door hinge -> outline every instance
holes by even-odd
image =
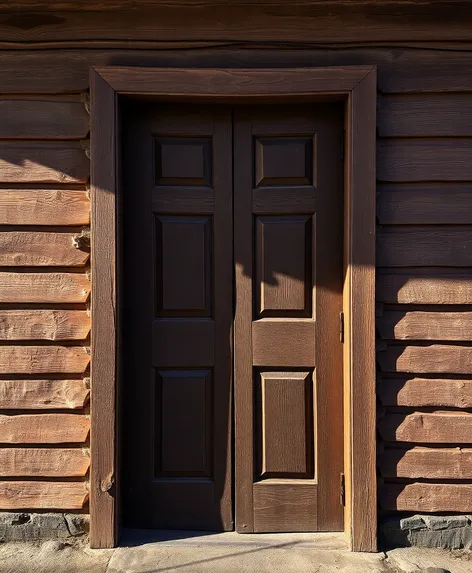
[[[341,472],[340,475],[340,502],[342,506],[345,506],[345,476],[344,472]]]
[[[339,316],[340,337],[340,342],[344,343],[344,329],[345,331],[344,324],[344,312],[341,312]]]

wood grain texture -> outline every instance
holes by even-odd
[[[472,339],[472,311],[461,312],[421,311],[392,310],[388,309],[383,312],[382,316],[377,318],[376,327],[382,339],[408,340],[423,340],[464,341]]]
[[[472,140],[467,138],[427,139],[406,139],[396,138],[379,140],[377,146],[377,177],[378,181],[393,182],[439,181],[472,181],[472,164],[469,160],[472,149]]]
[[[45,414],[0,415],[0,427],[1,431],[0,443],[32,444],[84,443],[88,437],[90,424],[88,417],[83,415],[69,414]]]
[[[378,422],[377,427],[382,438],[387,441],[393,441],[427,443],[470,443],[472,428],[472,414],[467,412],[449,411],[428,413],[422,412],[416,412],[409,414],[386,413]]]
[[[288,4],[275,0],[252,3],[247,1],[229,2],[207,1],[128,2],[106,1],[96,5],[89,0],[83,3],[81,12],[70,2],[59,2],[53,15],[48,15],[52,7],[46,2],[33,1],[24,2],[23,11],[47,12],[39,15],[23,14],[5,14],[0,26],[0,39],[10,42],[35,42],[68,41],[68,45],[88,44],[98,40],[122,40],[121,45],[127,45],[125,41],[138,40],[142,42],[159,40],[232,40],[261,42],[302,41],[325,43],[361,42],[368,38],[370,42],[427,41],[470,41],[472,37],[470,30],[470,15],[464,2],[457,2],[452,10],[448,2],[430,3],[425,7],[418,2],[339,2],[297,0]],[[18,10],[22,3],[10,1],[1,6],[4,11]],[[100,17],[97,11],[106,11],[104,17]],[[401,13],[394,12],[399,4]]]
[[[0,272],[0,298],[3,303],[85,303],[89,297],[91,286],[89,278],[85,274],[75,273],[61,273]]]
[[[65,449],[55,448],[0,448],[0,477],[53,477],[57,478],[66,477],[84,477],[88,470],[90,463],[90,459],[88,453],[80,448],[69,448]]]
[[[472,299],[472,274],[458,272],[440,273],[435,269],[428,269],[427,273],[421,274],[414,270],[397,274],[377,273],[376,282],[376,300],[385,303],[414,304],[469,304]]]
[[[467,267],[472,265],[472,233],[469,227],[430,227],[426,228],[410,227],[389,228],[379,228],[377,234],[377,244],[376,257],[378,266],[393,267],[435,266],[454,267]]]
[[[438,512],[458,512],[463,513],[472,510],[472,485],[468,484],[437,484],[425,483],[403,484],[395,484],[389,483],[380,487],[379,492],[379,503],[381,508],[385,510],[421,512],[429,513]]]
[[[384,48],[373,49],[365,48],[330,50],[317,49],[309,50],[269,50],[207,49],[187,51],[180,49],[174,51],[115,49],[85,49],[82,45],[80,50],[22,50],[21,60],[13,51],[4,51],[0,57],[0,81],[3,93],[65,93],[86,91],[89,86],[89,70],[91,66],[115,65],[173,67],[213,67],[226,68],[258,66],[265,67],[378,65],[378,87],[383,93],[472,91],[472,77],[462,72],[470,63],[470,55],[466,53],[442,52],[435,50],[415,50]],[[309,41],[313,41],[313,29],[310,29]],[[181,48],[185,45],[181,43],[176,46]],[[297,29],[297,42],[300,33]],[[283,23],[286,28],[287,23],[285,19]]]
[[[472,224],[472,191],[469,183],[455,183],[445,182],[442,183],[380,184],[377,188],[377,212],[378,222],[382,225],[460,225]]]
[[[0,143],[0,183],[86,183],[89,176],[90,162],[86,155],[83,145],[79,142],[21,142],[9,141]]]
[[[437,373],[468,374],[472,371],[472,347],[449,345],[432,344],[428,346],[388,346],[386,350],[379,351],[377,354],[377,360],[382,371],[389,372]]]
[[[34,231],[8,231],[0,233],[0,266],[84,266],[88,260],[90,254],[85,250],[76,248],[73,243],[74,239],[79,233],[61,233]]]
[[[410,378],[383,378],[379,381],[377,394],[382,405],[389,406],[428,407],[434,406],[439,407],[472,408],[472,380],[422,378],[418,377]]]
[[[345,288],[347,300],[348,328],[345,338],[348,349],[350,379],[345,381],[350,395],[350,411],[348,415],[350,452],[351,481],[349,488],[352,497],[346,501],[350,504],[351,520],[351,548],[355,551],[376,551],[377,543],[376,433],[375,428],[376,408],[375,383],[375,245],[376,113],[376,93],[378,82],[377,70],[373,69],[356,87],[350,96],[347,114],[347,159],[345,167],[346,179],[348,183],[348,202],[346,206],[345,235],[345,255],[346,267]]]
[[[86,339],[90,331],[90,318],[87,311],[47,310],[2,310],[0,314],[0,340],[81,340]]]
[[[0,409],[25,410],[58,409],[79,409],[84,407],[88,400],[89,392],[83,379],[73,380],[60,380],[47,379],[43,380],[0,380]]]
[[[0,481],[0,509],[5,510],[35,509],[52,510],[82,510],[88,499],[88,491],[84,482],[48,482],[26,481]]]
[[[59,139],[63,140],[72,139],[86,139],[89,129],[89,117],[79,95],[64,96],[36,96],[32,97],[24,96],[8,97],[0,96],[0,113],[2,120],[0,127],[0,139]]]
[[[395,96],[389,96],[381,98],[379,107],[377,129],[380,137],[463,137],[472,136],[472,103],[468,93],[458,94],[431,94]]]
[[[0,225],[56,225],[60,226],[75,225],[88,225],[90,221],[90,202],[86,191],[74,190],[38,190],[34,189],[28,190],[2,189],[0,196]]]
[[[416,446],[411,449],[386,447],[378,458],[378,465],[381,475],[386,478],[431,479],[450,479],[455,480],[472,478],[472,448],[437,448]]]
[[[90,357],[85,348],[81,347],[37,346],[2,346],[0,349],[0,374],[25,374],[68,373],[83,373],[89,365]]]
[[[91,351],[93,359],[91,405],[91,449],[90,510],[91,514],[90,543],[93,548],[114,547],[117,539],[117,515],[114,483],[116,479],[116,413],[117,393],[116,370],[117,315],[116,256],[116,223],[117,197],[116,160],[118,143],[116,129],[116,93],[93,69],[90,74],[92,119],[91,124],[91,183],[92,205],[92,273],[95,277],[92,292],[92,344]]]

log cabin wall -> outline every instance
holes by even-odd
[[[378,66],[378,158],[377,292],[379,440],[379,504],[382,512],[472,512],[472,73],[472,16],[463,8],[437,2],[434,9],[427,3],[370,3],[368,8],[352,3],[302,2],[241,6],[242,2],[198,2],[184,9],[169,2],[143,7],[121,12],[122,2],[82,2],[83,12],[69,11],[73,4],[63,0],[53,11],[47,2],[22,1],[0,12],[0,295],[2,307],[0,325],[0,510],[58,510],[87,511],[89,335],[88,299],[91,286],[86,232],[90,224],[88,137],[88,111],[89,67],[95,65],[178,66],[320,66],[374,64]]]

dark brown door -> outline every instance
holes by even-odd
[[[235,365],[235,447],[236,527],[239,532],[343,530],[343,509],[340,503],[340,474],[343,468],[342,347],[339,334],[339,322],[342,309],[342,240],[343,210],[342,113],[336,105],[236,108],[234,128],[234,239],[236,268]]]
[[[124,381],[123,474],[124,520],[127,526],[176,529],[225,530],[233,528],[232,489],[234,485],[236,526],[238,532],[343,530],[339,480],[342,469],[342,347],[339,337],[339,314],[342,308],[342,109],[336,103],[312,106],[200,106],[133,103],[124,119],[126,185],[124,207]],[[232,373],[234,368],[235,440],[232,452]],[[233,485],[231,462],[235,465]]]
[[[231,480],[231,403],[233,298],[231,109],[223,107],[147,105],[133,104],[125,118],[125,157],[126,177],[123,248],[124,254],[125,302],[124,352],[126,356],[123,407],[125,422],[122,434],[126,443],[123,462],[124,486],[124,521],[128,526],[148,528],[226,530],[233,528]]]

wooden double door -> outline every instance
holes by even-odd
[[[236,530],[242,532],[322,531],[343,530],[343,510],[340,500],[343,465],[342,346],[340,335],[343,271],[343,110],[341,104],[227,106],[134,102],[127,105],[123,126],[125,187],[123,209],[123,342],[121,349],[124,370],[122,400],[122,497],[124,525],[141,528],[203,530]]]

